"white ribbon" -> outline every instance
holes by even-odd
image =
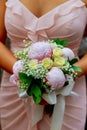
[[[61,130],[64,113],[65,107],[65,96],[71,95],[74,96],[78,96],[78,94],[72,91],[73,88],[75,83],[73,79],[73,77],[69,77],[69,84],[66,86],[61,88],[60,90],[54,91],[48,94],[43,94],[43,99],[49,103],[50,104],[55,104],[53,113],[52,117],[52,121],[50,130]],[[33,120],[32,122],[32,126],[33,126],[43,118],[43,114],[44,106],[42,105],[35,105],[34,114]],[[29,95],[26,94],[26,92],[23,92],[19,94],[20,97],[25,98]]]
[[[43,105],[36,105],[35,103],[34,107],[34,111],[33,115],[34,115],[32,122],[32,126],[33,126],[42,119],[43,115],[44,107]]]
[[[51,130],[61,130],[63,118],[65,107],[65,97],[61,95],[59,95],[58,98],[58,102],[55,104],[53,114],[51,126]]]

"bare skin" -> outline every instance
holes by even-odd
[[[7,72],[12,73],[12,67],[13,65],[16,61],[16,59],[12,53],[12,52],[7,49],[4,44],[5,44],[6,32],[4,24],[4,20],[5,8],[6,8],[5,5],[6,0],[0,0],[0,67],[6,70]]]
[[[22,4],[26,6],[25,7],[31,11],[35,16],[39,18],[47,13],[51,10],[58,6],[59,5],[68,1],[69,0],[40,0],[36,1],[30,0],[18,0],[22,3],[24,3]]]
[[[6,0],[0,0],[0,20],[1,18],[0,23],[0,67],[7,71],[7,72],[12,73],[12,67],[13,65],[16,61],[16,59],[12,53],[12,52],[7,49],[4,44],[5,42],[6,31],[5,28],[4,24],[4,20],[5,8],[6,10],[5,4]],[[59,5],[60,5],[68,1],[69,0],[37,0],[39,1],[33,0],[20,0],[21,4],[22,2],[26,8],[29,9],[32,13],[33,14],[38,18],[42,17],[44,15]],[[83,71],[82,73],[78,73],[78,77],[79,76],[87,74],[87,53],[80,61],[79,59],[79,63],[78,61],[75,65],[81,67]],[[87,0],[84,0],[82,1],[86,3],[87,6],[87,4]]]

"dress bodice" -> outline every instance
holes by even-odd
[[[81,41],[86,23],[87,17],[87,13],[85,5],[81,0],[69,0],[66,2],[60,5],[59,5],[50,11],[39,18],[38,18],[26,7],[18,0],[12,1],[14,0],[8,0],[6,3],[7,8],[6,10],[5,19],[5,23],[7,31],[8,37],[10,38],[11,42],[11,49],[14,50],[18,48],[20,48],[24,46],[22,41],[27,37],[33,42],[40,41],[40,40],[55,39],[53,38],[67,39],[68,41],[68,47],[72,48],[76,54]]]

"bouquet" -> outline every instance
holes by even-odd
[[[74,66],[74,63],[78,60],[75,56],[72,50],[64,46],[68,45],[67,44],[67,40],[63,40],[57,39],[45,41],[41,41],[34,43],[30,43],[28,39],[26,39],[25,41],[24,39],[25,48],[18,50],[15,53],[16,58],[17,56],[17,62],[14,64],[13,69],[13,75],[10,76],[10,82],[11,82],[19,87],[18,88],[19,96],[23,98],[27,98],[28,96],[32,96],[35,103],[35,104],[39,104],[42,100],[42,99],[46,100],[49,104],[55,104],[57,101],[56,95],[65,93],[65,95],[69,95],[66,93],[69,92],[69,94],[73,94],[72,90],[74,85],[75,80],[77,76],[76,72],[78,71],[81,72],[82,70],[78,67]]]

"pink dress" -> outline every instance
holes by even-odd
[[[35,42],[40,40],[55,39],[53,38],[67,39],[68,41],[68,47],[69,47],[74,50],[76,57],[77,55],[78,49],[81,42],[81,41],[86,23],[87,19],[87,14],[85,4],[80,0],[69,0],[66,2],[56,7],[44,15],[39,18],[38,18],[23,5],[20,1],[21,0],[8,0],[6,3],[7,8],[5,16],[5,24],[7,32],[7,34],[11,41],[11,50],[14,51],[19,48],[23,48],[24,46],[22,42],[27,36],[29,37],[31,41]],[[34,126],[32,127],[31,125],[33,114],[34,103],[33,103],[31,98],[29,98],[29,104],[26,104],[23,100],[18,97],[18,92],[17,87],[10,83],[9,81],[9,77],[10,75],[6,72],[3,73],[3,74],[1,86],[0,91],[0,117],[2,130],[50,130],[51,119],[50,119],[48,115],[44,114],[43,119]],[[79,94],[79,97],[73,97],[67,96],[66,99],[66,104],[64,117],[63,121],[62,130],[84,130],[85,119],[86,113],[86,88],[85,77],[83,76],[77,80],[74,89],[75,92]]]

